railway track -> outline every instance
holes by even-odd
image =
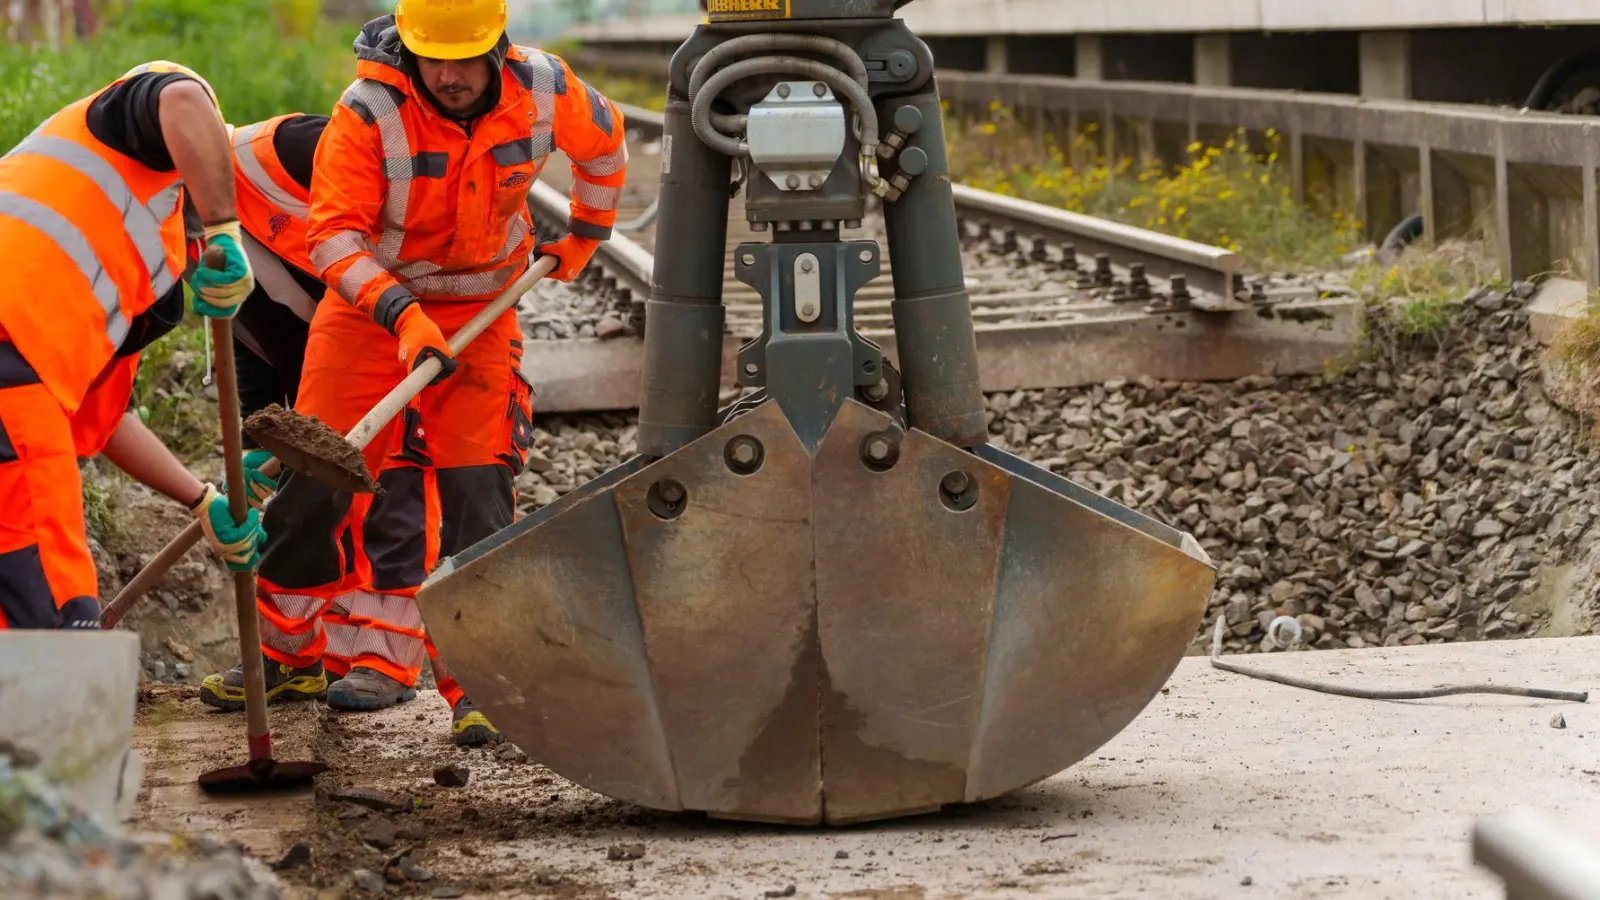
[[[1271,293],[1245,282],[1242,260],[1231,251],[958,185],[955,190],[967,280],[986,390],[1068,386],[1142,374],[1184,380],[1231,378],[1263,372],[1313,372],[1347,348],[1356,331],[1351,304],[1313,283]],[[643,311],[654,269],[654,221],[635,230],[620,228],[576,286],[543,286],[525,301],[521,319],[534,347],[527,372],[547,412],[632,408],[642,366]],[[619,212],[619,224],[645,219],[657,192],[662,115],[626,106],[630,146],[629,182]],[[739,344],[761,334],[762,306],[758,293],[733,278],[733,250],[740,242],[768,240],[748,228],[740,197],[731,201],[723,298],[727,311],[725,359],[731,360]],[[855,296],[856,325],[893,355],[893,260],[885,256],[883,273]],[[564,229],[570,176],[565,160],[556,159],[529,195],[540,233]],[[846,238],[885,241],[881,215],[870,214]],[[734,367],[723,366],[730,385]]]

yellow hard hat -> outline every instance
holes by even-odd
[[[505,31],[508,17],[506,0],[398,0],[395,10],[395,21],[404,45],[417,56],[439,59],[467,59],[485,54],[495,46]]]

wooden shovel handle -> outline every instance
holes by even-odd
[[[178,560],[203,537],[203,528],[197,520],[187,526],[148,563],[116,596],[101,614],[99,621],[102,629],[114,628],[134,603],[158,583]],[[440,360],[430,358],[424,362],[371,410],[347,435],[346,439],[359,450],[364,450],[378,432],[435,378],[442,367]],[[554,269],[558,261],[555,257],[546,256],[539,259],[498,297],[470,320],[448,340],[452,354],[459,354],[536,283]],[[260,467],[262,473],[274,478],[281,470],[281,463],[273,457]],[[209,248],[207,254],[220,253],[220,248]]]

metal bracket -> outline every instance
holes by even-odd
[[[763,100],[750,108],[746,129],[751,161],[781,191],[812,191],[822,187],[837,164],[846,146],[847,127],[844,109],[827,84],[811,81],[779,82]]]

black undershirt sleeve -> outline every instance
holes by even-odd
[[[187,74],[150,72],[138,75],[108,89],[93,102],[87,112],[87,127],[97,140],[155,171],[170,172],[175,168],[163,135],[159,115],[159,94],[164,87],[179,80],[195,80]]]

